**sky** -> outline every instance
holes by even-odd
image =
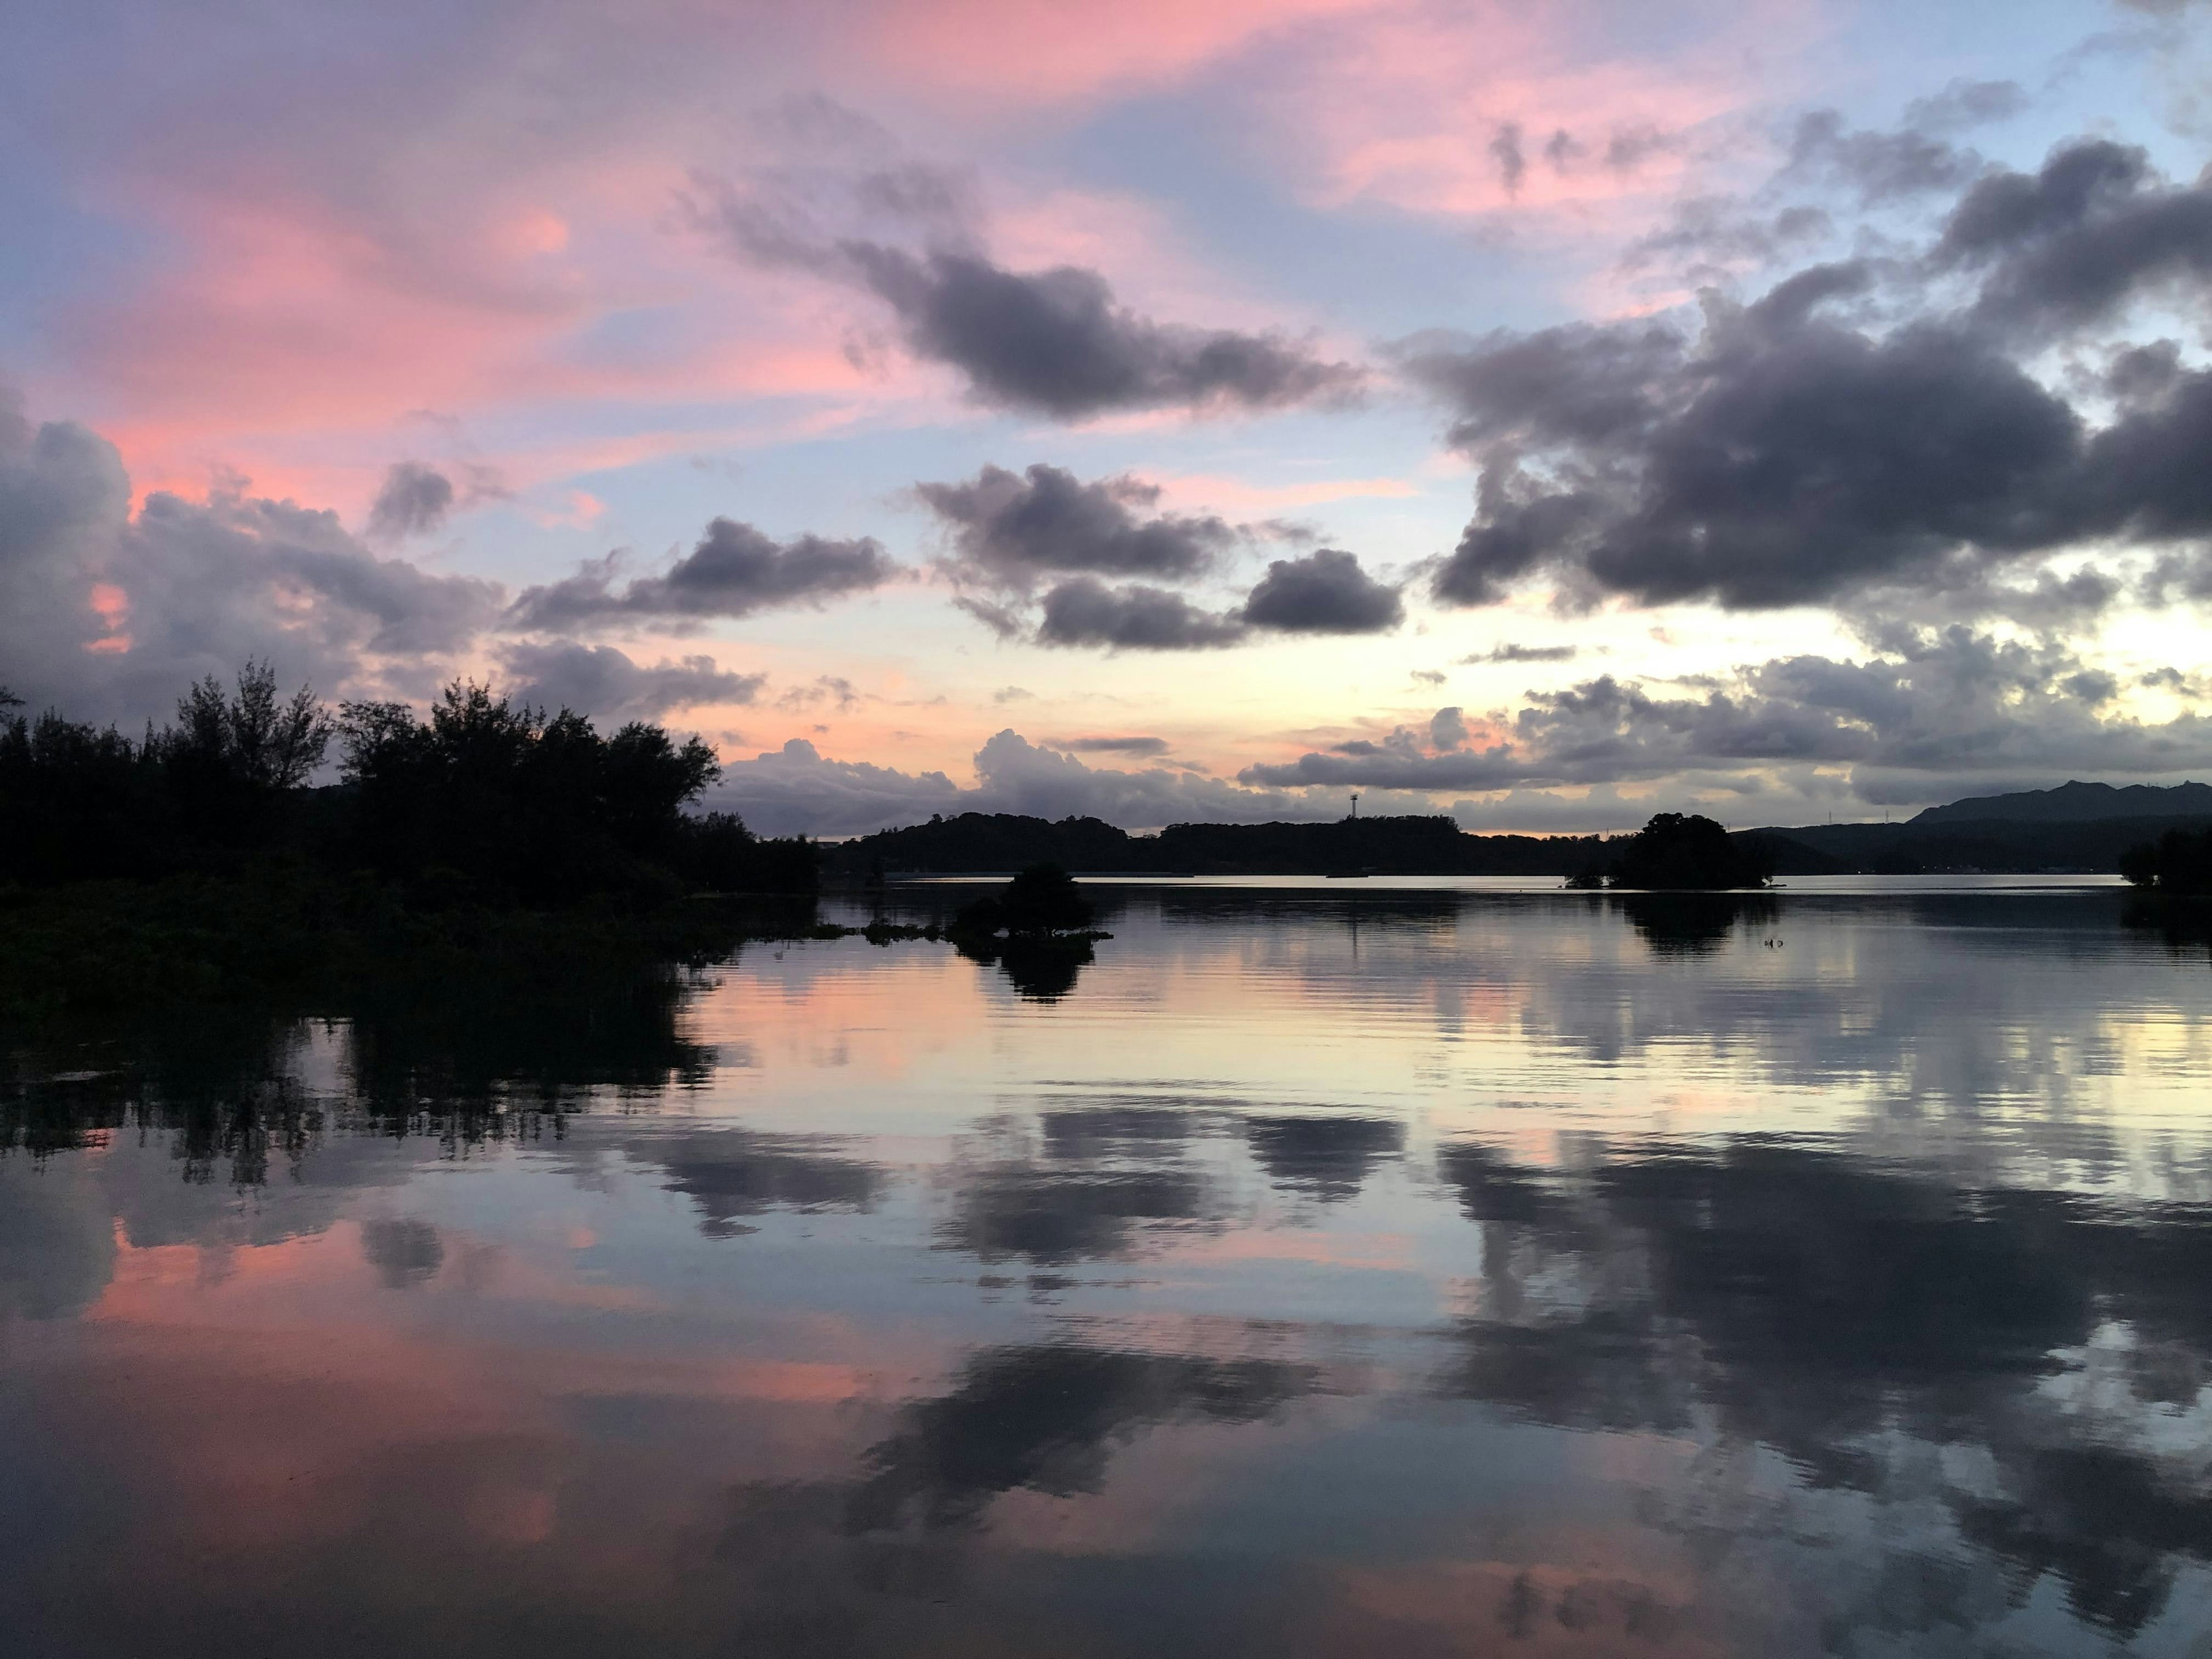
[[[1425,0],[1133,0],[1106,9],[1026,0],[453,1],[349,7],[258,0],[16,9],[0,95],[0,681],[29,706],[137,728],[200,677],[261,659],[331,701],[428,701],[459,678],[613,722],[645,718],[708,738],[725,765],[711,800],[767,832],[841,836],[963,810],[1094,814],[1128,827],[1393,811],[1449,811],[1471,830],[1619,830],[1676,807],[1741,826],[1868,818],[2004,788],[2212,777],[2212,6],[2187,0],[1426,3]]]

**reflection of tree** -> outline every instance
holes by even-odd
[[[89,1146],[108,1133],[130,1126],[161,1133],[188,1181],[210,1182],[222,1163],[234,1185],[256,1185],[267,1179],[272,1158],[297,1158],[325,1123],[324,1108],[301,1088],[292,1072],[308,1034],[305,1026],[248,1004],[182,1014],[163,1010],[122,1029],[70,1024],[40,1032],[38,1042],[0,1047],[0,1152],[19,1148],[37,1156]]]
[[[1091,939],[1080,935],[1064,937],[978,936],[958,937],[955,945],[962,955],[985,966],[997,964],[1018,994],[1030,1001],[1054,1002],[1072,993],[1081,969],[1095,961]]]
[[[1823,1485],[1887,1496],[1899,1432],[1932,1445],[1980,1444],[1996,1474],[1942,1489],[1960,1534],[2030,1573],[2057,1573],[2082,1616],[2124,1632],[2139,1629],[2160,1610],[2180,1558],[2212,1562],[2212,1492],[2196,1466],[2160,1455],[2099,1413],[2059,1410],[2044,1385],[2104,1328],[2124,1324],[2138,1349],[2157,1357],[2127,1376],[2128,1413],[2142,1420],[2203,1370],[2212,1350],[2212,1312],[2201,1293],[2212,1264],[2212,1235],[2198,1215],[2125,1214],[2050,1192],[1968,1192],[1800,1148],[1749,1142],[1717,1153],[1680,1152],[1616,1161],[1573,1178],[1549,1176],[1474,1146],[1449,1149],[1439,1166],[1470,1218],[1485,1224],[1486,1301],[1461,1331],[1466,1353],[1451,1389],[1561,1424],[1679,1428],[1694,1402],[1717,1411],[1729,1436],[1775,1447]]]
[[[1316,1373],[1304,1366],[1264,1358],[1217,1359],[1054,1343],[983,1351],[970,1361],[951,1393],[906,1407],[898,1430],[867,1453],[868,1474],[852,1492],[846,1517],[848,1527],[862,1533],[915,1523],[933,1528],[970,1523],[1000,1493],[1024,1487],[1059,1496],[1097,1491],[1113,1449],[1149,1427],[1176,1421],[1248,1423],[1263,1419],[1317,1385]]]
[[[330,1020],[304,1021],[247,998],[215,1008],[158,1009],[137,1020],[58,1025],[18,1044],[0,1045],[0,1152],[17,1147],[38,1155],[76,1147],[126,1125],[163,1134],[191,1180],[211,1180],[219,1164],[234,1185],[260,1185],[275,1158],[298,1159],[325,1129],[343,1126],[434,1135],[455,1146],[538,1132],[540,1115],[585,1105],[597,1090],[648,1094],[709,1077],[714,1053],[683,1035],[678,1017],[694,984],[683,970],[660,963],[562,963],[545,971],[372,976],[337,1003]],[[347,1091],[342,1099],[313,1093],[301,1082],[301,1056],[319,1033],[338,1033]]]
[[[1621,908],[1639,935],[1659,954],[1702,954],[1718,948],[1741,923],[1771,925],[1779,914],[1775,900],[1768,897],[1712,892],[1662,891],[1624,895],[1620,901]]]
[[[1404,1137],[1403,1125],[1389,1119],[1348,1115],[1288,1115],[1248,1119],[1245,1131],[1255,1158],[1277,1185],[1326,1203],[1341,1201],[1356,1196],[1376,1165],[1400,1154]]]

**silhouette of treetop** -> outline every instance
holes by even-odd
[[[1771,853],[1761,846],[1735,842],[1720,823],[1702,816],[1665,811],[1656,815],[1621,849],[1610,879],[1615,887],[1655,890],[1704,890],[1766,886],[1773,870]]]
[[[1040,938],[1089,930],[1096,916],[1092,907],[1081,895],[1073,878],[1057,864],[1040,863],[1025,867],[997,893],[987,895],[960,908],[955,927],[965,933],[994,935],[1003,933],[1017,938]]]

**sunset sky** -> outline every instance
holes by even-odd
[[[0,100],[0,681],[31,704],[137,728],[193,679],[260,657],[328,697],[426,699],[461,675],[612,721],[645,717],[707,736],[726,763],[715,799],[764,830],[842,836],[970,807],[1159,823],[1396,811],[1449,811],[1469,830],[1604,830],[1691,805],[1737,826],[1874,817],[1998,788],[2212,777],[2212,6],[2177,0],[1423,3],[1419,0],[827,0],[301,3],[88,0],[11,12]]]

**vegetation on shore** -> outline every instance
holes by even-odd
[[[2199,898],[2212,895],[2212,828],[2195,830],[2172,827],[2154,840],[2132,847],[2121,860],[2121,873],[2136,887],[2168,898]]]
[[[450,685],[424,721],[404,703],[348,703],[333,714],[305,689],[282,699],[265,665],[250,665],[228,692],[210,678],[180,699],[176,722],[137,738],[48,713],[28,718],[12,697],[0,706],[0,1008],[16,1012],[276,992],[306,997],[384,968],[512,957],[516,964],[696,956],[741,939],[812,931],[817,855],[811,842],[761,840],[732,816],[687,811],[719,771],[711,749],[641,721],[603,735],[583,716],[523,708],[480,685]],[[308,787],[335,742],[340,782]]]
[[[1721,823],[1703,816],[1667,812],[1653,816],[1641,830],[1619,847],[1605,879],[1612,887],[1635,890],[1688,891],[1764,888],[1769,884],[1775,868],[1771,850],[1755,842],[1730,836]]]

